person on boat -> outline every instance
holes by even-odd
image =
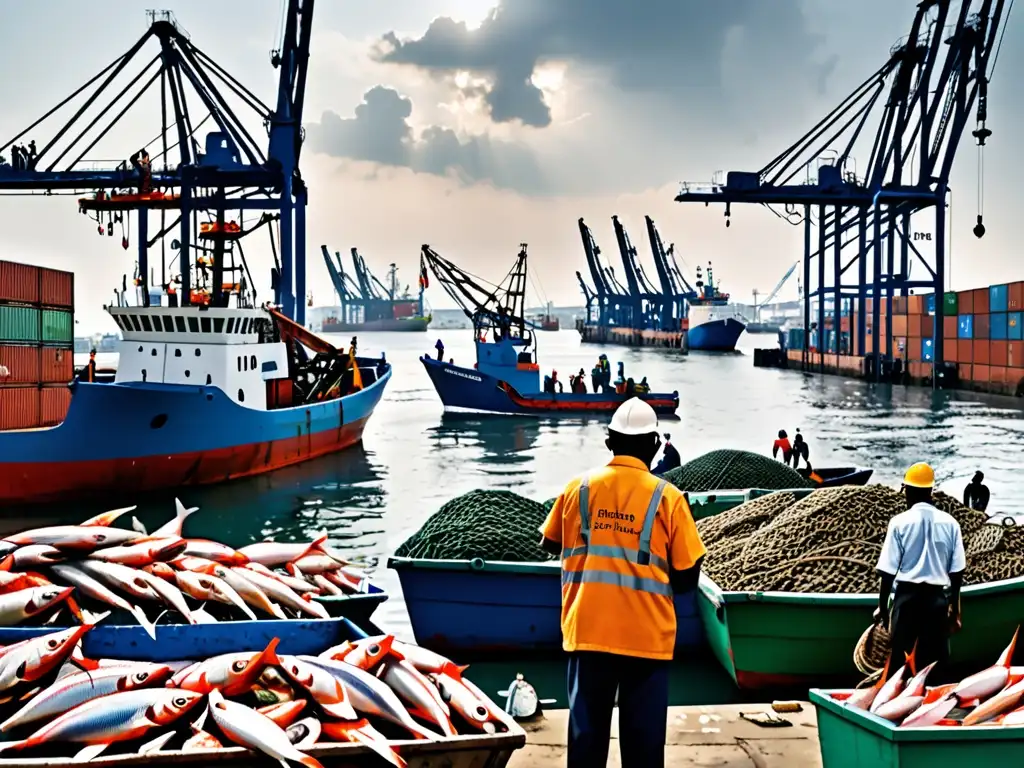
[[[542,548],[553,554],[560,554],[563,584],[561,622],[564,650],[568,653],[568,768],[604,768],[608,760],[611,718],[618,696],[620,764],[625,768],[663,768],[667,725],[669,671],[677,627],[672,595],[695,590],[705,550],[683,492],[651,474],[649,468],[660,447],[657,416],[650,405],[635,397],[618,406],[609,427],[606,445],[614,456],[608,464],[569,482],[540,528]]]
[[[602,391],[603,375],[600,359],[591,372],[592,391],[595,393]]]
[[[804,460],[806,466],[810,471],[811,467],[809,460],[809,448],[807,443],[798,428],[795,435],[792,450],[793,465],[794,469],[798,469],[801,458]]]
[[[441,339],[438,339],[435,344],[435,348],[437,356],[436,360],[443,363],[444,351],[444,345]]]
[[[679,453],[675,446],[671,444],[669,432],[664,434],[665,441],[662,452],[662,458],[652,472],[657,475],[661,475],[670,470],[681,466],[681,458]]]
[[[773,458],[777,458],[780,451],[782,452],[783,463],[789,465],[792,455],[792,446],[788,438],[788,433],[784,430],[779,430],[778,436],[773,445],[772,454]]]
[[[553,370],[551,376],[545,376],[544,389],[545,393],[556,394],[556,387],[558,393],[562,393],[564,389],[562,382],[557,379],[557,371]]]
[[[650,387],[647,381],[647,377],[645,375],[641,381],[635,385],[635,392],[638,394],[648,394],[650,391]]]
[[[902,481],[907,510],[890,520],[877,567],[881,582],[878,607],[874,615],[875,622],[890,632],[892,666],[899,665],[915,648],[918,669],[937,661],[940,667],[948,660],[948,636],[961,628],[960,595],[966,562],[961,528],[955,518],[933,506],[934,471],[927,463],[916,463],[908,469]],[[891,610],[888,598],[895,588]]]
[[[87,381],[91,383],[95,382],[96,376],[96,370],[97,366],[96,361],[96,349],[92,348],[89,354],[89,361],[87,367],[86,366]]]
[[[570,378],[570,387],[572,393],[579,394],[587,394],[587,389],[585,383],[585,373],[583,368],[581,368],[576,376]]]
[[[631,378],[627,378],[624,389],[623,394],[628,398],[634,397],[636,394],[636,386],[634,380]]]
[[[965,487],[963,499],[965,506],[982,512],[986,512],[990,499],[990,492],[987,486],[983,484],[984,476],[983,472],[977,471],[973,477],[972,481]]]
[[[615,383],[615,391],[619,394],[625,394],[626,379],[624,373],[624,362],[618,361],[617,375]]]

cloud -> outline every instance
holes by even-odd
[[[320,122],[307,126],[309,148],[313,151],[338,157],[397,167],[406,167],[418,172],[441,176],[452,176],[466,184],[485,182],[497,187],[541,195],[551,192],[551,186],[532,152],[526,146],[485,136],[462,138],[453,130],[440,126],[428,126],[417,135],[409,121],[413,113],[413,101],[392,88],[378,84],[366,92],[362,103],[356,107],[354,117],[345,118],[332,111],[324,112]]]

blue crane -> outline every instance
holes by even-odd
[[[589,227],[581,217],[578,222],[587,262],[594,288],[590,290],[580,272],[576,273],[587,303],[587,320],[605,326],[633,327],[633,308],[629,292],[617,279],[611,266],[605,266],[600,258],[601,250],[597,244]],[[593,310],[596,303],[596,318]]]
[[[333,259],[326,245],[321,245],[322,254],[335,290],[343,305],[361,298],[358,286],[354,284],[351,277],[345,272],[341,262],[340,254],[336,253]]]
[[[696,293],[682,275],[674,259],[674,243],[666,249],[654,222],[650,216],[644,216],[653,259],[662,289],[667,317],[662,320],[671,322],[671,326],[662,326],[677,328],[682,319],[686,317],[686,303],[688,294]]]
[[[866,355],[867,298],[872,297],[872,343],[870,352],[875,378],[882,376],[880,360],[892,358],[892,335],[886,334],[884,351],[879,344],[881,301],[891,317],[893,297],[920,287],[936,294],[934,356],[937,374],[943,361],[943,301],[947,247],[946,215],[950,173],[958,145],[976,104],[974,138],[982,151],[991,132],[987,127],[987,91],[1009,9],[1006,0],[922,0],[918,5],[909,35],[893,46],[885,63],[800,139],[758,171],[731,171],[709,185],[683,184],[677,202],[724,203],[727,227],[733,202],[763,204],[786,221],[804,228],[803,269],[805,333],[811,328],[811,300],[817,303],[817,328],[825,329],[826,302],[830,300],[837,352],[843,301],[853,302],[856,312],[856,355]],[[933,233],[911,230],[913,216],[931,210]],[[910,278],[911,257],[924,264],[926,277],[915,281]],[[865,148],[869,157],[859,176],[853,152]],[[985,230],[980,209],[975,234],[981,238]],[[933,253],[924,255],[917,245],[933,242]],[[816,284],[811,288],[811,263],[816,261]],[[812,227],[817,225],[817,245],[813,246]]]
[[[170,248],[177,251],[179,279],[162,278],[170,301],[174,283],[180,286],[180,304],[206,303],[225,306],[233,283],[224,284],[225,271],[247,274],[241,239],[264,226],[270,231],[276,264],[270,281],[284,314],[301,324],[305,322],[305,293],[305,213],[308,195],[298,167],[303,140],[302,121],[314,0],[288,0],[281,45],[271,53],[271,65],[279,70],[276,105],[269,106],[189,40],[170,12],[148,12],[149,28],[130,48],[48,112],[0,146],[0,153],[11,151],[11,162],[0,165],[0,191],[9,193],[94,194],[79,198],[79,210],[96,218],[100,234],[121,226],[123,248],[129,248],[130,214],[136,212],[137,280],[143,306],[150,303],[149,250],[177,227],[178,234]],[[86,158],[150,89],[156,90],[160,106],[157,136],[132,148],[129,161],[90,161]],[[267,132],[266,152],[225,96],[246,109],[251,122],[259,122]],[[227,211],[260,212],[256,222],[248,225],[227,219]],[[150,238],[150,212],[160,212],[161,228]],[[142,52],[152,40],[159,48],[151,58]],[[60,124],[35,145],[51,120]],[[271,227],[278,223],[279,261]],[[198,131],[209,121],[209,130],[201,140]],[[178,215],[175,221],[166,224],[167,212]],[[113,84],[119,78],[128,82],[118,90]],[[210,286],[198,291],[200,280]],[[236,248],[242,264],[235,263]]]

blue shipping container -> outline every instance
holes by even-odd
[[[1006,340],[1008,331],[1008,315],[1004,312],[999,312],[990,314],[990,333],[989,338],[993,340]]]
[[[958,339],[973,339],[973,315],[958,315]]]
[[[989,288],[989,312],[994,313],[1008,311],[1008,285],[994,285]]]
[[[1021,325],[1024,320],[1024,313],[1020,312],[1009,312],[1007,323],[1008,327],[1007,332],[1007,338],[1010,340],[1020,340],[1024,339],[1024,326]]]
[[[924,339],[922,347],[922,358],[923,362],[932,362],[934,359],[934,343],[933,339]]]
[[[936,307],[935,298],[935,294],[929,294],[926,298],[926,312],[929,314],[934,314]]]

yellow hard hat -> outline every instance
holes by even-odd
[[[903,482],[905,486],[920,488],[932,488],[934,485],[934,472],[932,468],[929,464],[923,462],[919,462],[910,467],[906,472],[904,476]]]

